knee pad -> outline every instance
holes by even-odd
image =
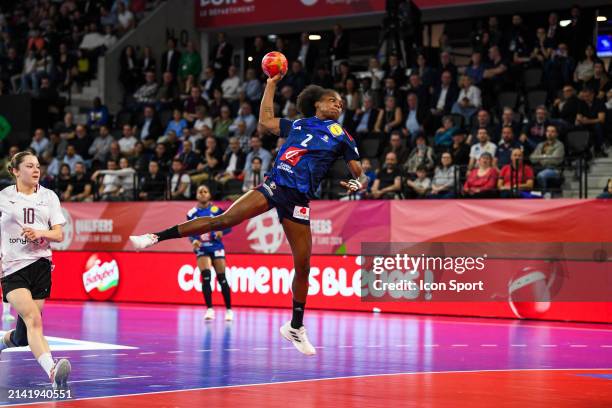
[[[220,285],[222,286],[227,285],[226,275],[224,274],[218,274],[217,277],[217,279]]]
[[[16,347],[28,346],[27,329],[25,323],[19,315],[17,322],[15,330],[11,331],[10,340]]]
[[[211,271],[210,269],[206,269],[202,271],[202,280],[205,282],[210,283],[211,279]]]

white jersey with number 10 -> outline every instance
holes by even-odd
[[[46,258],[50,260],[52,255],[49,241],[41,238],[34,241],[27,240],[22,234],[22,230],[27,227],[38,230],[48,230],[55,225],[63,225],[66,221],[63,215],[58,197],[52,190],[39,186],[33,194],[26,195],[18,191],[15,184],[0,191],[0,218],[2,277],[6,276],[27,266],[41,258]]]

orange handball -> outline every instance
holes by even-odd
[[[279,52],[274,51],[268,53],[263,57],[261,65],[263,72],[269,77],[273,77],[280,73],[284,76],[287,72],[288,68],[288,62],[286,58],[283,54]]]

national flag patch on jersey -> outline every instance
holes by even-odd
[[[293,218],[304,220],[309,220],[310,208],[308,207],[294,206]]]
[[[219,207],[213,205],[211,208],[211,212],[215,213],[219,211]]]
[[[344,133],[343,127],[336,123],[333,124],[328,126],[329,131],[331,132],[333,136],[337,137],[343,135]]]
[[[289,147],[283,154],[280,159],[280,160],[288,163],[293,166],[296,166],[299,161],[300,161],[302,156],[307,153],[307,149],[303,149],[295,147]]]

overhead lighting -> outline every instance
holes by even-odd
[[[597,22],[603,22],[607,21],[607,17],[605,16],[598,16],[597,18]]]
[[[561,27],[565,27],[571,24],[571,20],[561,20],[559,23],[559,24]]]
[[[277,35],[273,34],[271,34],[267,36],[268,40],[271,41],[275,41],[277,39]]]
[[[311,34],[310,34],[308,38],[312,41],[317,41],[322,39],[321,35]]]
[[[252,62],[253,61],[253,57],[251,56],[250,56],[247,58],[248,62]]]

